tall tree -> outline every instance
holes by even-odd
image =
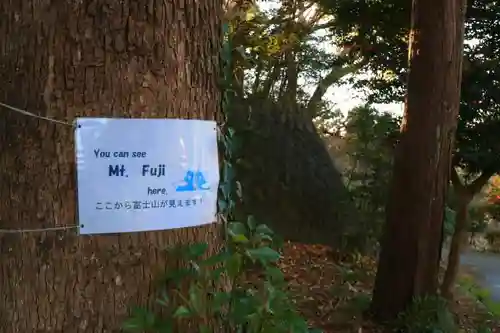
[[[392,319],[409,305],[413,298],[436,292],[445,197],[448,186],[452,145],[455,135],[459,106],[465,10],[465,0],[413,0],[412,21],[409,45],[409,57],[410,65],[406,108],[401,130],[401,140],[396,150],[392,190],[387,209],[387,219],[373,296],[372,310],[376,318],[380,320]]]
[[[324,243],[337,246],[341,243],[347,225],[353,225],[356,218],[352,201],[313,123],[313,118],[325,109],[322,99],[327,89],[346,75],[357,70],[359,64],[345,65],[349,57],[322,50],[317,46],[318,42],[329,39],[313,34],[333,23],[319,10],[314,10],[314,2],[287,0],[283,1],[270,1],[281,4],[277,10],[258,10],[254,7],[248,10],[244,20],[236,20],[233,42],[235,49],[233,60],[237,73],[234,80],[240,85],[235,90],[244,94],[237,113],[241,118],[239,133],[249,133],[241,136],[241,157],[238,172],[244,189],[245,203],[259,219],[268,221],[276,231],[287,238],[305,242]],[[314,87],[310,94],[304,89],[305,85]],[[240,80],[242,67],[245,75]]]
[[[32,110],[40,115],[71,122],[76,116],[182,118],[217,119],[220,111],[220,95],[217,85],[219,70],[218,56],[221,42],[222,1],[169,0],[165,1],[128,0],[62,1],[5,0],[0,3],[0,101],[25,109]],[[85,237],[78,237],[74,231],[49,232],[28,234],[0,234],[0,332],[116,332],[130,305],[148,303],[155,279],[168,266],[178,264],[166,256],[164,249],[175,244],[202,241],[208,242],[212,252],[221,245],[218,223],[202,227],[159,232]],[[0,125],[0,228],[32,229],[74,224],[76,215],[73,134],[71,127],[2,111]]]
[[[498,2],[494,0],[468,0],[467,5],[465,32],[467,42],[465,47],[460,111],[452,166],[451,170],[453,185],[454,208],[457,212],[454,233],[448,257],[448,266],[441,290],[443,295],[450,297],[458,267],[462,241],[465,237],[468,225],[467,206],[491,175],[500,171],[500,155],[497,134],[500,123],[498,109],[499,104],[498,59],[500,31],[500,14]],[[355,80],[355,85],[372,87],[371,100],[378,102],[403,101],[408,67],[406,62],[407,46],[404,42],[407,37],[410,26],[409,14],[411,6],[409,2],[379,1],[360,0],[359,2],[341,0],[335,2],[334,7],[330,4],[330,11],[339,18],[333,29],[339,36],[341,41],[348,40],[354,36],[359,40],[365,40],[374,46],[376,51],[367,67],[370,72],[366,79]],[[464,177],[457,175],[457,169]]]
[[[476,38],[476,43],[470,43],[465,47],[466,63],[463,73],[462,96],[453,165],[457,167],[464,176],[460,177],[456,169],[451,168],[455,202],[456,218],[454,232],[448,257],[448,264],[441,288],[442,294],[450,299],[453,295],[453,287],[458,272],[460,255],[466,236],[470,222],[467,213],[469,205],[473,198],[488,181],[491,176],[500,171],[500,148],[498,144],[498,131],[500,127],[499,96],[500,83],[498,79],[500,72],[498,65],[498,53],[500,49],[498,42],[500,35],[500,14],[497,1],[487,1],[471,0],[467,12],[466,39],[472,40]]]
[[[456,212],[455,217],[455,222],[453,235],[451,241],[447,266],[441,287],[441,293],[445,298],[453,298],[453,289],[459,269],[459,261],[463,246],[467,239],[467,234],[469,223],[469,205],[474,197],[487,183],[493,174],[493,169],[489,169],[483,170],[481,174],[472,180],[466,179],[462,179],[458,173],[455,167],[451,168],[451,179],[453,186],[454,208]]]

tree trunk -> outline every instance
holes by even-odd
[[[396,151],[392,188],[387,208],[387,217],[373,297],[372,310],[376,320],[383,321],[393,319],[411,303],[413,298],[429,294],[434,294],[437,290],[437,276],[439,265],[439,252],[446,192],[448,185],[452,144],[454,138],[459,105],[465,1],[445,0],[414,0],[412,14],[412,33],[410,37],[410,67],[408,87],[408,96],[402,130],[401,141]]]
[[[222,8],[221,1],[168,0],[164,1],[125,1],[2,0],[0,6],[0,101],[46,116],[70,122],[77,116],[112,117],[169,117],[215,119],[219,115],[220,94],[217,88]],[[219,225],[215,223],[207,226],[169,231],[86,237],[78,237],[74,231],[48,232],[24,234],[0,234],[0,333],[32,332],[91,333],[118,332],[121,322],[127,315],[129,306],[147,304],[154,299],[155,279],[169,267],[179,264],[166,257],[164,249],[175,244],[204,241],[210,243],[210,252],[214,252],[222,243]],[[0,114],[0,228],[32,229],[76,224],[75,173],[73,131],[70,127],[2,110]]]
[[[483,187],[494,173],[490,170],[486,170],[470,184],[464,184],[460,179],[455,168],[451,169],[451,177],[456,198],[457,198],[455,207],[456,211],[456,216],[454,233],[452,239],[448,256],[448,262],[441,288],[441,294],[446,298],[451,299],[453,296],[453,287],[458,273],[462,248],[465,243],[467,238],[468,220],[468,207],[473,198],[476,193],[480,192]]]
[[[460,255],[462,251],[462,247],[467,238],[468,214],[468,206],[473,197],[469,194],[459,190],[457,194],[456,216],[454,233],[452,237],[448,258],[447,267],[441,287],[441,293],[444,297],[449,299],[452,298],[453,287],[458,273],[460,259]]]

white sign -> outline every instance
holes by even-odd
[[[215,222],[218,183],[219,173],[216,125],[214,121],[168,119],[130,119],[78,118],[75,135],[77,160],[78,192],[78,202],[80,234],[117,233],[169,229],[202,225]]]

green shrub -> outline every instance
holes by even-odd
[[[409,308],[401,314],[396,322],[396,326],[401,332],[410,333],[454,333],[458,331],[454,316],[449,310],[447,301],[441,297],[433,296],[427,296],[421,298],[415,299]]]
[[[492,300],[490,291],[484,288],[480,287],[472,277],[462,277],[459,281],[460,288],[467,293],[473,297],[486,308],[490,316],[497,319],[500,318],[500,303]]]
[[[253,333],[295,333],[310,332],[306,321],[297,313],[286,291],[286,284],[282,273],[276,264],[281,255],[272,248],[273,243],[272,232],[266,225],[256,225],[250,216],[246,223],[236,222],[229,223],[227,233],[229,237],[227,248],[217,254],[206,259],[201,259],[208,248],[207,244],[201,243],[178,248],[173,252],[186,262],[187,267],[168,272],[166,279],[168,288],[162,291],[161,296],[156,302],[161,306],[161,314],[142,308],[133,311],[132,317],[125,322],[124,329],[130,332],[144,332],[171,333],[176,321],[195,319],[199,326],[197,332],[219,332],[221,329],[213,329],[206,323],[216,318],[223,331]],[[228,288],[221,288],[222,284]]]

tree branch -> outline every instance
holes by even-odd
[[[461,189],[464,187],[464,183],[461,180],[455,167],[453,166],[451,169],[451,173],[450,177],[453,185]]]
[[[256,94],[257,93],[260,86],[261,80],[261,76],[263,69],[264,65],[262,61],[259,61],[259,62],[255,71],[255,78],[252,87],[252,94]]]
[[[298,65],[295,59],[294,53],[290,49],[285,56],[285,60],[287,64],[286,71],[287,86],[285,93],[285,98],[286,102],[292,105],[296,103],[297,90],[298,70]]]
[[[258,93],[261,95],[266,98],[269,96],[271,89],[278,79],[282,65],[280,62],[275,63],[277,64],[271,65],[268,76],[264,82],[263,81],[262,90]]]
[[[494,174],[494,172],[487,170],[488,171],[483,171],[480,176],[467,186],[467,191],[473,195],[480,191],[482,188],[489,180]]]
[[[335,83],[338,82],[341,78],[358,70],[364,65],[364,61],[363,63],[350,66],[342,67],[334,67],[318,84],[307,105],[307,111],[311,118],[314,118],[317,114],[317,108],[328,88]]]
[[[320,30],[329,28],[335,26],[335,23],[333,19],[332,21],[331,21],[311,27],[311,32],[315,32]]]

